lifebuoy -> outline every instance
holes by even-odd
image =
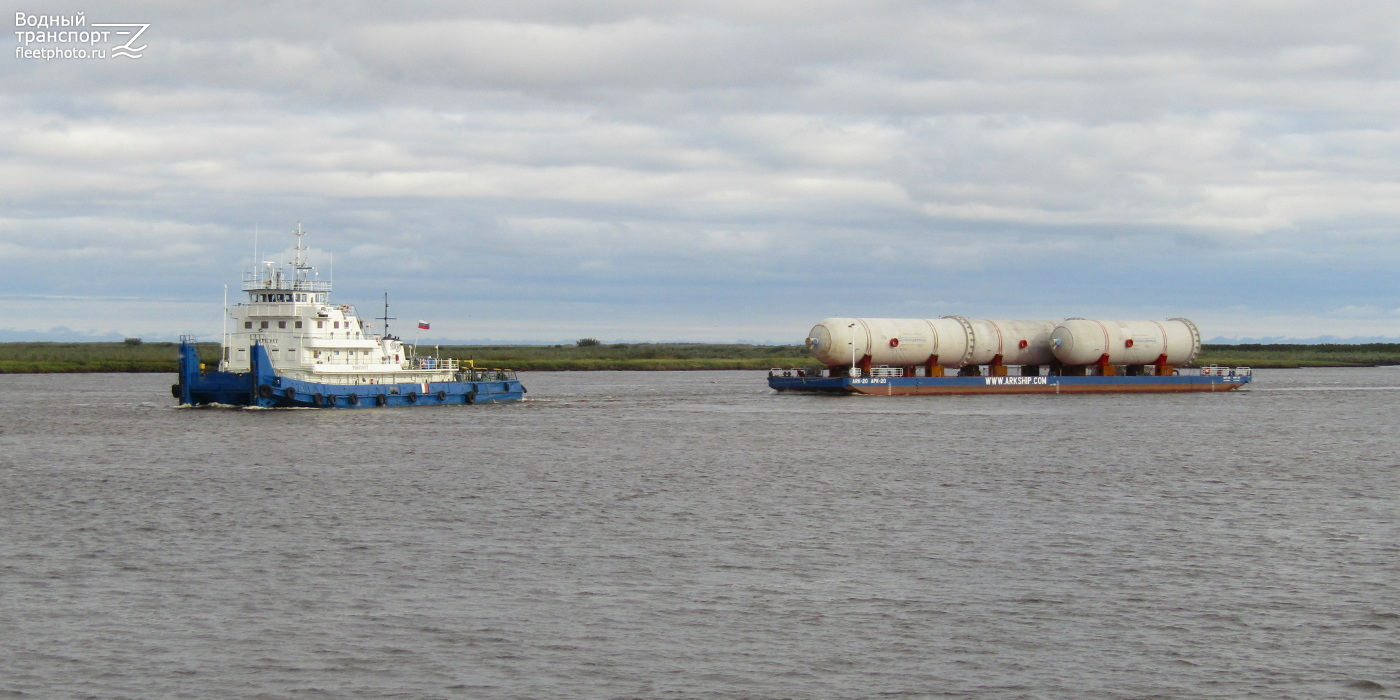
[[[1024,339],[1019,341],[1018,346],[1021,349],[1026,349],[1028,346],[1028,341]]]
[[[889,341],[889,345],[891,348],[895,348],[899,346],[899,338],[891,338]]]
[[[387,395],[383,394],[379,394],[375,396],[375,401],[376,405],[381,406],[387,406]]]
[[[410,391],[406,396],[406,399],[408,403],[412,404],[416,403],[418,396],[415,392]]]
[[[1126,348],[1131,348],[1135,345],[1133,339],[1129,338],[1129,339],[1125,340],[1124,344]]]

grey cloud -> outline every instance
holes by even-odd
[[[1365,319],[1397,336],[1397,291],[1382,261],[1397,253],[1394,159],[1400,140],[1393,40],[1398,10],[1383,3],[1192,3],[1163,6],[1086,2],[919,3],[569,2],[419,3],[399,10],[361,2],[326,8],[279,4],[104,3],[103,20],[151,21],[150,52],[139,62],[14,61],[0,77],[0,196],[8,215],[0,224],[0,292],[160,298],[214,294],[213,280],[234,281],[255,226],[283,233],[300,218],[335,259],[340,288],[364,295],[392,286],[413,303],[438,303],[534,338],[588,335],[589,323],[617,317],[616,332],[694,328],[676,315],[762,328],[762,316],[904,313],[917,301],[966,305],[920,313],[971,313],[1039,302],[1075,316],[1110,296],[1124,308],[1163,308],[1173,315],[1240,306],[1215,322],[1306,316],[1322,334]],[[477,298],[520,312],[482,311]]]

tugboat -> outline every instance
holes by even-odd
[[[447,405],[521,400],[526,390],[511,370],[475,368],[474,363],[417,354],[415,347],[388,333],[387,294],[382,335],[368,333],[354,306],[330,303],[331,282],[320,280],[316,269],[307,262],[303,231],[298,224],[295,260],[288,266],[266,261],[244,274],[242,288],[249,299],[226,310],[235,327],[224,333],[221,358],[216,371],[207,370],[199,361],[193,336],[181,336],[178,383],[171,386],[179,405],[221,405],[272,408],[350,408]]]

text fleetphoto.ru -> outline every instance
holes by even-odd
[[[101,60],[112,58],[140,59],[148,46],[141,37],[151,25],[147,23],[89,23],[84,11],[69,15],[38,15],[16,12],[15,19],[17,45],[14,54],[15,58],[31,60],[54,60],[58,59]]]

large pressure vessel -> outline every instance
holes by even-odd
[[[866,356],[873,365],[908,366],[921,365],[933,360],[936,364],[950,368],[991,363],[1000,355],[1002,364],[1013,365],[1049,364],[1053,359],[1049,338],[1055,326],[1053,321],[1007,321],[973,320],[958,316],[948,316],[936,319],[900,319],[828,318],[813,327],[806,341],[815,359],[829,366],[857,365]]]
[[[1193,361],[1201,349],[1200,335],[1196,326],[1185,318],[1176,318],[1165,321],[1101,321],[1075,318],[1063,321],[1054,328],[1051,337],[1054,356],[1065,365],[1088,365],[1098,363],[1117,365],[1153,364],[1160,361],[1170,365],[1186,365]]]

